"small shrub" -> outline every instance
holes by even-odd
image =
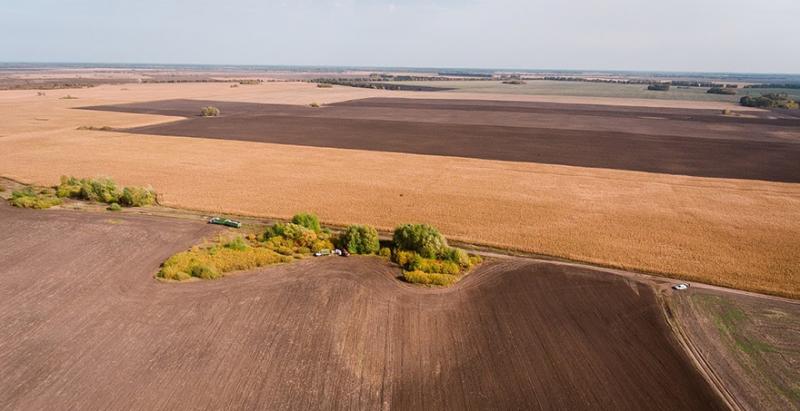
[[[198,264],[190,267],[190,276],[203,279],[218,279],[221,275],[213,266],[205,264]]]
[[[107,207],[107,210],[116,212],[117,211],[121,211],[122,209],[122,208],[119,203],[113,202],[115,203],[111,203],[109,207]]]
[[[26,188],[12,192],[12,196],[9,201],[12,206],[23,208],[42,209],[46,209],[60,204],[63,202],[51,192],[53,191],[47,189],[38,191],[33,189],[32,187],[26,187]]]
[[[469,257],[466,252],[460,249],[456,248],[449,248],[442,256],[442,258],[453,263],[457,264],[462,267],[470,267]]]
[[[732,110],[728,109],[723,109],[722,111],[722,115],[724,115],[729,116],[733,114]]]
[[[483,258],[481,256],[475,255],[471,255],[470,254],[469,259],[470,266],[474,266],[479,264],[483,262]]]
[[[380,248],[379,255],[382,257],[386,258],[390,258],[391,256],[391,250],[387,247],[382,247],[384,248]]]
[[[77,99],[77,97],[74,97],[68,94],[68,95],[61,97],[60,98],[60,99],[65,100],[73,99]]]
[[[333,85],[325,83],[318,83],[317,86],[319,88],[332,88],[333,86]]]
[[[310,107],[315,108],[319,108],[320,106],[320,104],[316,102],[313,102],[309,104]]]
[[[125,187],[119,199],[120,203],[129,207],[139,207],[152,205],[155,201],[156,196],[152,189],[139,187]]]
[[[458,281],[459,278],[453,275],[443,274],[437,274],[427,273],[420,271],[404,271],[403,276],[404,280],[410,283],[427,285],[448,286],[453,284]]]
[[[393,261],[401,267],[405,269],[409,269],[412,267],[417,265],[417,262],[421,257],[412,251],[395,250]]]
[[[226,248],[231,249],[239,251],[244,251],[248,249],[249,247],[242,237],[237,237],[232,240],[224,244],[225,249]]]
[[[83,130],[104,131],[112,131],[113,129],[112,127],[108,126],[81,126],[76,129],[77,130]]]
[[[201,107],[201,115],[204,117],[215,117],[220,115],[220,110],[216,107],[211,106]]]
[[[379,251],[380,245],[377,231],[374,227],[363,225],[349,225],[340,238],[343,248],[347,249],[350,253],[357,254],[374,254]]]
[[[291,222],[309,229],[317,233],[321,231],[321,228],[318,217],[316,215],[309,213],[300,213],[293,216]]]

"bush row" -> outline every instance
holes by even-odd
[[[120,189],[114,181],[110,178],[80,179],[73,177],[62,176],[59,184],[56,189],[56,195],[61,198],[69,198],[100,202],[108,204],[118,203],[119,205],[131,207],[137,207],[151,205],[155,202],[156,197],[154,191],[149,188],[137,187],[133,186]]]

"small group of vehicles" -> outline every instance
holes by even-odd
[[[314,253],[315,258],[316,257],[329,256],[338,256],[347,257],[351,254],[345,249],[337,249],[331,250],[327,249],[323,249],[319,251]]]

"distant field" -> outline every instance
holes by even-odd
[[[489,93],[500,93],[524,95],[560,95],[594,97],[606,97],[660,99],[677,100],[712,101],[733,102],[745,95],[759,95],[767,93],[786,93],[800,100],[800,90],[794,89],[738,89],[736,96],[729,96],[706,93],[707,88],[683,88],[673,87],[668,91],[648,91],[646,85],[613,84],[581,82],[535,80],[529,80],[525,85],[513,85],[503,84],[499,81],[442,81],[398,82],[403,84],[455,88],[454,92]]]

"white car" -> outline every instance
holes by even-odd
[[[689,285],[685,283],[681,283],[673,286],[671,287],[675,290],[680,290],[678,291],[687,290],[689,287]]]

